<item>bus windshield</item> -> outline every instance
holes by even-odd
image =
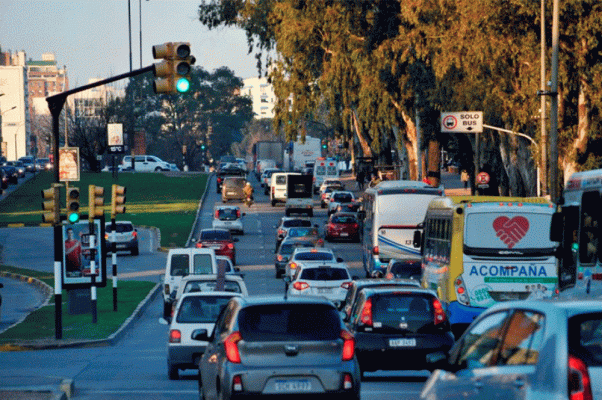
[[[468,214],[465,221],[464,234],[465,254],[474,254],[501,255],[506,257],[532,255],[549,255],[554,251],[556,244],[549,240],[550,235],[551,213],[531,213],[527,212],[515,213],[494,212]]]

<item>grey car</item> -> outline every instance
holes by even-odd
[[[334,305],[324,298],[299,296],[286,298],[279,296],[232,298],[218,319],[213,334],[209,337],[206,331],[195,339],[209,341],[199,365],[200,399],[229,399],[253,396],[291,396],[299,398],[324,398],[359,399],[360,387],[359,367],[355,355],[355,345],[353,337],[345,328]]]
[[[420,398],[425,399],[484,399],[488,400],[501,399],[585,399],[602,400],[602,308],[599,300],[524,300],[499,303],[482,313],[467,329],[446,356],[431,355],[430,360],[438,368],[425,383]]]

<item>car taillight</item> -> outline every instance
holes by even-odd
[[[105,233],[105,240],[109,240],[109,234],[107,233]]]
[[[355,223],[351,226],[355,229],[358,229],[359,228],[359,224]]]
[[[372,326],[373,322],[372,317],[372,300],[368,299],[365,303],[361,313],[361,320],[362,324],[370,326]]]
[[[292,270],[296,269],[298,265],[296,263],[292,262],[289,266],[291,270]]]
[[[345,373],[344,375],[343,382],[343,389],[345,390],[349,390],[353,388],[353,381],[352,377],[349,373]]]
[[[330,198],[330,202],[334,202],[334,198]]]
[[[241,211],[242,210],[238,209],[236,211],[237,218],[240,218],[241,216]]]
[[[195,248],[201,248],[203,247],[203,243],[199,242],[197,242],[195,246],[197,247]]]
[[[569,354],[568,371],[568,392],[570,400],[592,400],[593,398],[591,387],[590,378],[586,364],[580,359]]]
[[[224,342],[225,349],[227,358],[229,362],[234,363],[241,363],[241,360],[238,348],[238,342],[242,340],[241,332],[235,331],[226,338]]]
[[[352,283],[351,281],[346,281],[348,282],[343,282],[341,285],[341,287],[345,289],[349,289],[351,287]]]
[[[372,250],[373,255],[378,255],[379,253],[379,248],[378,246],[374,246]]]
[[[222,182],[222,178],[217,177],[219,178],[217,178],[217,183],[221,183]]]
[[[353,359],[355,350],[355,341],[353,335],[349,332],[345,330],[341,330],[340,336],[343,340],[343,344],[342,361],[349,361]]]
[[[216,219],[219,218],[219,212],[217,209],[215,212],[215,217]]]
[[[465,305],[470,305],[470,300],[468,295],[466,292],[466,288],[463,281],[462,277],[461,276],[456,279],[454,283],[459,303]]]
[[[296,291],[297,290],[301,291],[309,288],[309,284],[307,282],[297,281],[293,283],[293,287]]]
[[[234,244],[230,243],[227,244],[228,249],[232,250],[233,248],[234,250]]]
[[[180,343],[181,341],[181,331],[176,329],[172,329],[174,330],[170,330],[169,337],[169,342],[172,343]]]
[[[318,239],[317,241],[317,245],[319,246],[323,246],[324,242],[324,240],[322,239]]]
[[[235,375],[232,380],[232,391],[235,392],[242,392],[243,390],[242,379],[240,375]]]
[[[277,258],[278,261],[283,261],[283,256],[282,255],[278,255]]]
[[[440,301],[438,299],[434,298],[432,300],[432,304],[434,311],[434,324],[436,325],[442,323],[446,321],[446,316],[445,311],[444,311]]]
[[[132,233],[132,237],[135,238],[136,238],[138,234],[136,233],[138,232],[134,231]]]
[[[285,230],[281,229],[277,229],[279,230],[277,232],[279,236],[284,235],[286,233]]]

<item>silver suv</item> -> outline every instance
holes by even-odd
[[[354,337],[346,330],[334,305],[326,299],[318,297],[304,297],[284,298],[280,296],[233,297],[217,320],[213,334],[209,335],[207,330],[197,332],[192,339],[209,341],[199,365],[199,397],[203,399],[229,399],[250,396],[275,395],[286,396],[295,395],[307,398],[319,395],[344,399],[359,399],[360,389],[359,367],[355,355]]]

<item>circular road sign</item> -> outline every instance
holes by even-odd
[[[477,175],[476,180],[478,184],[488,184],[490,181],[490,177],[488,173],[486,172],[481,172]]]
[[[458,122],[456,117],[453,115],[448,115],[443,118],[442,123],[446,130],[454,130],[456,127]]]

